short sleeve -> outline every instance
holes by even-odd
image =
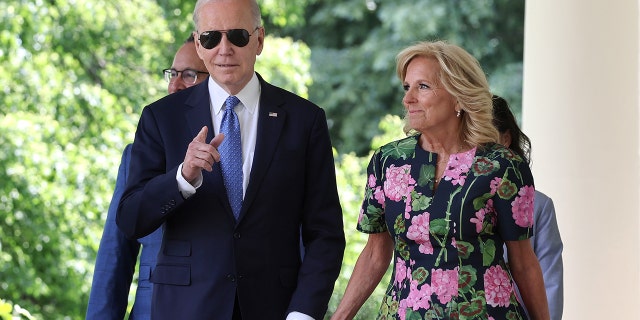
[[[379,149],[372,157],[367,168],[367,181],[365,186],[364,199],[361,207],[357,225],[357,230],[368,234],[386,232],[388,229],[385,222],[384,210],[385,196],[383,189],[383,173],[381,159],[381,153]]]
[[[508,149],[504,149],[504,151],[498,159],[501,167],[501,177],[495,178],[492,182],[495,186],[495,193],[493,197],[494,207],[497,215],[498,223],[498,230],[505,241],[513,241],[531,238],[533,234],[534,216],[533,218],[535,191],[533,178],[528,164]]]

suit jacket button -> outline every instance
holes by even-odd
[[[227,274],[227,279],[232,282],[236,282],[234,281],[236,280],[234,275],[230,274],[228,276]]]
[[[234,233],[233,237],[236,239],[240,239],[241,237],[241,236],[239,232],[235,232],[237,233]]]

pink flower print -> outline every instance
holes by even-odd
[[[501,178],[495,177],[490,183],[491,195],[495,195],[502,180]]]
[[[376,187],[373,192],[374,199],[381,205],[383,209],[385,206],[385,195],[381,187]]]
[[[421,309],[425,309],[425,310],[430,308],[430,297],[432,293],[432,289],[429,285],[425,283],[418,289],[418,282],[414,280],[415,281],[411,281],[409,294],[406,299],[400,300],[398,312],[401,319],[405,319],[406,315],[406,309],[410,308],[415,311]]]
[[[404,165],[400,167],[395,167],[395,165],[391,165],[386,172],[387,177],[384,183],[384,192],[389,199],[393,201],[399,201],[403,199],[403,197],[409,197],[414,188],[416,182],[410,175],[411,165]]]
[[[404,299],[399,302],[398,315],[400,320],[405,320],[406,318],[406,313],[407,303],[406,299]]]
[[[494,307],[500,306],[503,307],[508,307],[510,303],[510,296],[513,290],[513,287],[507,272],[498,265],[488,268],[483,276],[484,280],[485,294],[486,300],[488,304]]]
[[[406,302],[405,300],[401,300],[399,304],[399,307],[397,312],[400,320],[405,320],[406,318]]]
[[[432,288],[433,293],[437,295],[440,303],[445,304],[452,300],[452,296],[457,296],[458,292],[458,267],[454,268],[456,269],[450,270],[436,269],[432,269],[431,290]]]
[[[362,208],[361,207],[360,212],[358,218],[358,224],[360,224],[362,219],[363,219],[364,215],[364,209]]]
[[[484,221],[485,213],[486,208],[482,208],[475,213],[475,217],[470,219],[470,222],[475,223],[476,227],[476,232],[479,233],[482,231]]]
[[[493,218],[496,216],[489,214],[494,212],[493,201],[492,199],[488,199],[486,203],[484,208],[482,208],[475,213],[475,217],[470,219],[470,222],[475,223],[477,233],[481,232],[484,226],[484,222],[488,213],[490,218],[489,224],[495,224],[495,220]]]
[[[519,190],[518,195],[512,203],[512,215],[517,225],[522,227],[526,227],[530,228],[533,227],[533,220],[534,202],[535,190],[533,186],[524,186]]]
[[[372,174],[370,174],[368,180],[368,187],[370,188],[374,188],[376,185],[376,177]]]
[[[411,204],[412,200],[410,196],[405,199],[405,219],[409,219],[410,217],[410,212],[412,211],[412,207]]]
[[[395,285],[399,288],[401,287],[401,283],[407,279],[411,274],[411,270],[405,265],[405,261],[401,259],[403,258],[398,257],[397,259],[395,271],[395,278],[394,282],[398,285]]]
[[[433,254],[433,249],[432,245],[430,241],[430,236],[429,231],[430,225],[429,221],[430,215],[427,211],[425,213],[415,216],[411,219],[411,224],[408,229],[407,234],[407,238],[414,241],[419,244],[419,252],[426,254]]]
[[[455,154],[450,155],[448,165],[444,173],[444,180],[451,181],[453,185],[458,185],[463,186],[466,178],[466,175],[469,171],[473,162],[476,150],[476,147],[466,152]]]

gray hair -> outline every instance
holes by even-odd
[[[256,0],[248,0],[250,7],[251,12],[253,19],[254,27],[257,27],[261,26],[261,13],[260,8]],[[217,2],[221,2],[225,0],[198,0],[195,5],[194,10],[192,17],[194,25],[194,28],[197,32],[199,16],[199,11],[202,6],[208,3]]]

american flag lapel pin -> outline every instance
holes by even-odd
[[[269,112],[268,116],[269,115],[271,117],[276,117],[279,115],[275,112]]]

